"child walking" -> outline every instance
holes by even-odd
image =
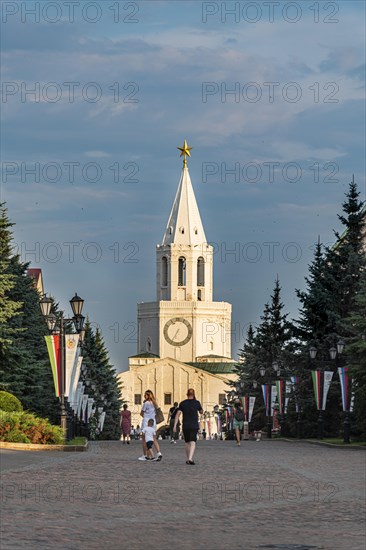
[[[156,444],[156,432],[154,428],[154,421],[153,419],[149,419],[147,425],[148,426],[143,429],[143,435],[144,433],[146,443],[147,451],[146,460],[158,460],[158,458],[155,458],[153,454],[152,449],[155,441]]]

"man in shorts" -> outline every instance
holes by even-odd
[[[187,459],[185,464],[195,465],[193,458],[195,450],[197,438],[197,433],[199,428],[198,417],[198,413],[202,414],[202,407],[199,401],[195,397],[195,391],[191,387],[187,392],[187,399],[181,402],[179,405],[177,414],[175,415],[173,431],[176,431],[180,416],[183,415],[183,434],[185,442],[185,447]]]

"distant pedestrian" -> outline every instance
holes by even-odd
[[[123,439],[123,443],[124,445],[127,439],[127,444],[131,443],[130,442],[131,422],[131,411],[128,410],[128,408],[127,404],[123,404],[123,409],[120,413],[120,425],[122,433]]]
[[[176,431],[180,416],[183,415],[183,434],[185,442],[185,447],[187,459],[185,464],[194,465],[193,457],[194,455],[199,427],[198,418],[198,413],[202,414],[202,407],[199,401],[195,397],[195,391],[191,387],[187,392],[187,399],[183,401],[179,404],[179,409],[175,417],[173,430]]]
[[[234,406],[233,415],[234,415],[233,422],[233,428],[235,431],[236,440],[237,446],[240,446],[241,434],[241,433],[243,429],[244,421],[244,413],[242,405],[240,401],[239,400],[235,402]]]
[[[202,431],[202,437],[205,441],[206,440],[207,434],[204,428]]]
[[[174,402],[174,406],[169,409],[168,419],[169,425],[170,439],[170,443],[172,443],[176,444],[176,441],[178,438],[179,431],[180,427],[180,423],[178,422],[177,428],[176,430],[172,429],[174,428],[174,423],[175,417],[178,411],[178,402]]]
[[[142,461],[147,459],[147,449],[144,431],[148,426],[149,420],[153,420],[153,425],[154,431],[156,428],[156,409],[158,405],[155,398],[153,393],[151,390],[147,390],[144,395],[144,401],[140,415],[143,417],[141,428],[142,434],[143,455],[137,459]],[[155,437],[154,441],[154,445],[157,451],[157,455],[156,459],[161,461],[162,456],[158,442]]]

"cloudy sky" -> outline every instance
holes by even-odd
[[[257,323],[278,274],[287,311],[296,317],[298,305],[294,289],[304,287],[304,279],[318,235],[327,245],[334,240],[332,230],[341,228],[336,217],[353,173],[365,199],[364,159],[364,5],[363,1],[317,2],[215,2],[185,1],[2,2],[2,161],[1,200],[6,200],[10,218],[15,222],[14,242],[23,259],[42,269],[46,290],[56,297],[68,313],[68,301],[76,290],[85,300],[85,313],[101,328],[116,370],[126,370],[129,356],[136,352],[136,302],[155,300],[155,245],[161,242],[179,180],[182,163],[176,148],[186,139],[193,148],[189,168],[206,234],[215,249],[214,271],[215,299],[233,303],[233,358],[237,352],[249,323]]]

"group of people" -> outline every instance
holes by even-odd
[[[200,403],[196,398],[194,389],[190,388],[187,392],[187,398],[180,403],[175,402],[173,407],[169,411],[168,419],[170,432],[171,443],[175,444],[178,438],[180,429],[180,419],[182,416],[182,429],[185,442],[186,459],[186,464],[191,465],[195,464],[193,459],[194,455],[199,427],[198,414],[202,414],[202,407]],[[162,455],[156,435],[156,410],[159,408],[152,390],[147,390],[144,395],[144,400],[140,415],[142,416],[142,422],[141,427],[143,454],[137,459],[141,461],[162,461]],[[125,403],[120,414],[120,423],[123,439],[123,443],[129,444],[129,440],[131,429],[131,413]],[[155,448],[155,454],[152,452]]]
[[[192,465],[196,464],[193,460],[199,428],[198,414],[202,414],[202,407],[200,403],[196,398],[194,389],[189,388],[187,392],[187,398],[180,403],[175,402],[173,407],[170,408],[168,418],[170,437],[170,441],[175,444],[179,436],[180,426],[180,419],[182,416],[182,430],[185,443],[186,459],[186,464]],[[137,460],[144,461],[152,460],[157,461],[162,461],[162,455],[156,435],[156,410],[159,408],[152,390],[147,390],[144,395],[144,401],[140,414],[142,418],[141,430],[143,453]],[[237,445],[240,446],[241,433],[243,429],[244,419],[244,412],[240,399],[234,403],[234,411],[233,426]],[[131,413],[125,403],[120,415],[120,422],[122,433],[123,443],[130,444],[131,422]],[[202,434],[204,439],[207,434],[203,430]],[[153,448],[155,448],[156,454],[153,453]]]

